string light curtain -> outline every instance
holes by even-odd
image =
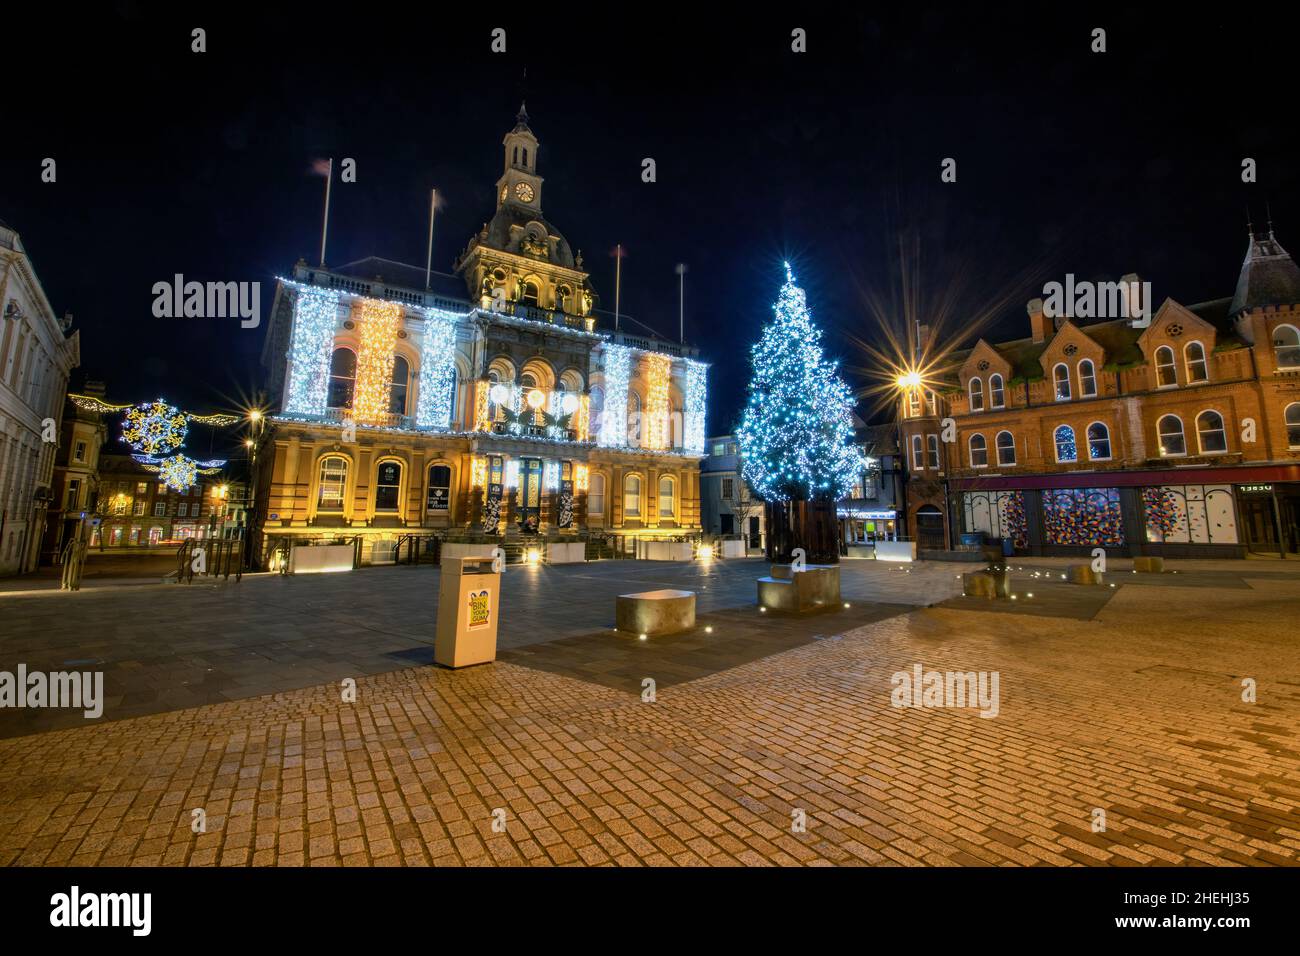
[[[687,358],[684,418],[684,436],[685,452],[695,454],[704,454],[707,405],[707,365]]]
[[[295,300],[293,330],[289,352],[290,362],[284,411],[289,414],[324,415],[326,408],[330,364],[339,304],[339,293],[299,287]]]
[[[457,329],[455,313],[432,309],[426,311],[419,380],[419,394],[416,427],[446,429],[450,427],[454,407],[455,351]]]
[[[381,425],[386,423],[389,410],[389,398],[397,337],[402,321],[402,308],[395,303],[363,298],[356,301],[354,309],[360,331],[355,395],[353,408],[356,422],[369,425]]]
[[[627,417],[628,391],[631,367],[632,348],[611,343],[603,345],[604,357],[605,396],[600,435],[600,445],[610,447],[626,447],[628,426]]]
[[[653,449],[667,449],[671,445],[669,387],[671,376],[671,358],[659,353],[648,353],[645,357],[647,383],[646,407],[643,416],[645,421],[646,447]]]

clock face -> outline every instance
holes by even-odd
[[[521,182],[516,185],[515,190],[515,194],[518,199],[523,202],[531,202],[534,197],[534,189],[527,183]]]

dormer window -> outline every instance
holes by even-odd
[[[1155,353],[1157,388],[1175,387],[1177,383],[1174,350],[1168,346],[1160,346]]]
[[[989,379],[990,401],[992,408],[997,409],[1003,408],[1005,404],[1005,398],[1004,383],[1002,375],[994,373]]]
[[[1208,381],[1208,371],[1206,357],[1204,348],[1200,342],[1194,341],[1188,343],[1185,347],[1185,360],[1187,379],[1188,383],[1200,383]]]
[[[1093,397],[1097,395],[1095,371],[1094,363],[1087,358],[1078,363],[1078,372],[1081,389],[1081,397]]]
[[[1069,400],[1071,397],[1071,389],[1068,368],[1064,363],[1055,365],[1053,372],[1054,388],[1055,399],[1059,401]]]
[[[1281,325],[1276,328],[1273,335],[1273,343],[1275,360],[1278,368],[1291,369],[1300,368],[1300,331],[1290,325]]]
[[[968,391],[970,403],[970,408],[972,412],[981,411],[984,409],[983,383],[980,377],[973,377],[969,380],[968,387]]]

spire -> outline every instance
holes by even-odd
[[[526,109],[526,102],[521,102],[521,106],[516,118],[517,122],[514,132],[526,131],[531,133],[528,123],[529,118]]]
[[[1270,212],[1268,222],[1268,238],[1261,238],[1252,232],[1229,312],[1233,316],[1265,306],[1286,306],[1300,303],[1300,269],[1274,236]]]

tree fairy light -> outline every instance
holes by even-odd
[[[360,333],[353,412],[357,421],[363,424],[376,425],[384,424],[389,411],[391,382],[395,356],[395,344],[402,321],[402,308],[395,303],[361,297],[355,305]]]
[[[602,348],[604,356],[605,396],[601,420],[600,445],[610,447],[619,447],[627,445],[627,410],[632,351],[630,347],[606,342]]]
[[[180,447],[188,434],[188,415],[160,398],[154,401],[133,406],[129,408],[123,418],[121,439],[137,451],[150,455],[163,454]]]
[[[326,408],[330,365],[340,294],[302,287],[297,290],[294,307],[293,330],[289,352],[290,362],[284,412],[292,414],[323,415]]]
[[[853,395],[837,373],[838,364],[823,358],[820,330],[813,324],[804,295],[786,263],[786,279],[774,308],[775,319],[767,325],[751,353],[753,371],[747,404],[737,433],[744,456],[743,475],[760,496],[769,501],[817,498],[835,500],[846,496],[864,467],[861,454],[851,446]]]
[[[442,310],[430,309],[425,311],[425,323],[421,353],[416,427],[450,428],[454,402],[456,326],[457,314]]]

